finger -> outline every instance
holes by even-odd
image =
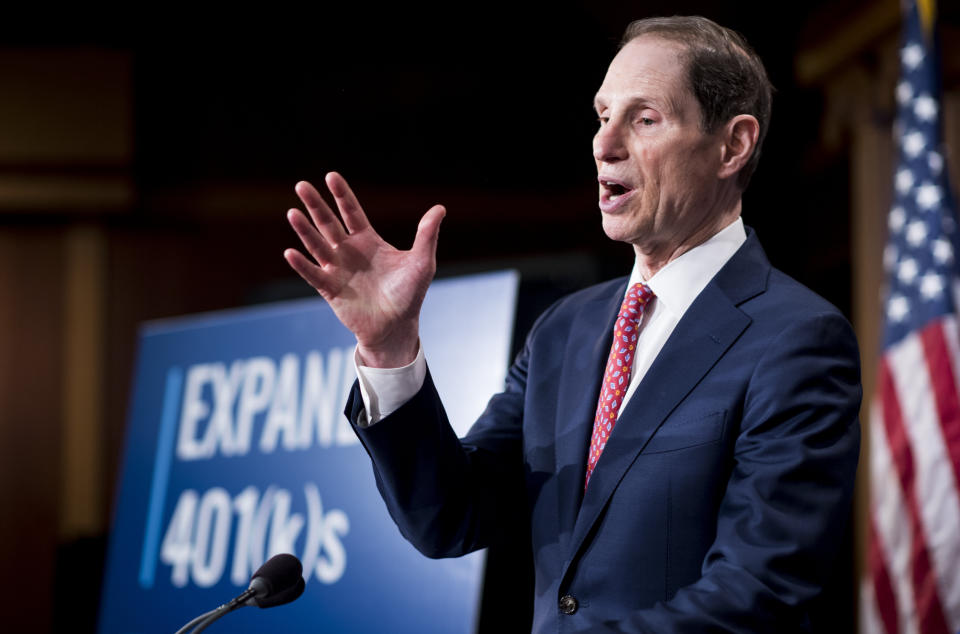
[[[284,252],[284,257],[290,266],[308,283],[326,298],[333,291],[332,279],[329,275],[325,274],[321,268],[310,261],[301,253],[295,249],[286,249]]]
[[[417,253],[423,257],[428,257],[435,259],[440,226],[441,222],[445,215],[446,211],[442,205],[435,205],[422,217],[419,223],[417,233],[411,250]]]
[[[338,172],[329,172],[326,177],[327,186],[333,195],[345,224],[350,233],[358,232],[370,226],[369,222],[355,195],[343,177]]]
[[[347,235],[340,221],[323,199],[317,190],[309,183],[301,180],[295,187],[295,191],[309,212],[310,216],[323,238],[332,246],[338,245]]]
[[[287,214],[288,221],[307,250],[321,266],[328,264],[333,261],[334,253],[332,248],[318,231],[298,209],[290,209]]]

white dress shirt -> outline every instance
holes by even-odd
[[[656,296],[646,307],[640,324],[630,383],[621,406],[621,410],[629,400],[685,312],[708,283],[747,239],[742,219],[738,218],[706,241],[671,261],[648,280],[644,280],[636,262],[626,288],[645,281]],[[396,410],[416,394],[422,386],[426,375],[426,361],[421,347],[415,360],[407,366],[389,369],[373,368],[360,365],[355,352],[355,358],[361,393],[367,417],[367,425],[372,425]]]

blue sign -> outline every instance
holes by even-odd
[[[247,587],[252,573],[273,554],[289,551],[303,561],[306,593],[295,603],[270,609],[246,608],[211,627],[233,632],[310,631],[470,633],[475,627],[482,573],[481,554],[438,562],[421,556],[400,535],[377,492],[370,463],[341,411],[355,378],[354,339],[320,298],[150,323],[142,328],[122,476],[110,543],[100,619],[101,633],[174,632],[191,619],[233,598]],[[461,436],[481,412],[489,395],[501,389],[508,361],[517,287],[517,275],[508,272],[437,281],[429,289],[421,318],[422,343],[452,423]]]

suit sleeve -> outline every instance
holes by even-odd
[[[450,425],[429,371],[422,387],[413,398],[376,425],[364,427],[357,424],[364,412],[359,387],[355,384],[348,401],[345,412],[372,461],[378,488],[401,534],[422,553],[433,558],[459,556],[501,541],[508,536],[510,526],[523,516],[525,506],[522,449],[522,419],[528,355],[526,347],[518,356],[508,373],[504,391],[492,398],[483,414],[462,442]]]
[[[851,327],[839,314],[829,314],[789,326],[775,338],[757,364],[749,382],[729,480],[720,507],[715,540],[704,559],[701,579],[679,590],[672,598],[635,614],[627,622],[603,624],[611,631],[676,632],[765,631],[789,632],[809,630],[806,609],[833,570],[835,557],[849,518],[860,440],[858,413],[861,397],[858,349]]]

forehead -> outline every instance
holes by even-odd
[[[646,101],[662,102],[662,106],[674,109],[684,109],[692,98],[687,83],[683,55],[686,49],[681,43],[651,35],[643,35],[628,42],[613,59],[595,99],[598,105],[610,105],[614,101],[629,99],[640,99]]]

